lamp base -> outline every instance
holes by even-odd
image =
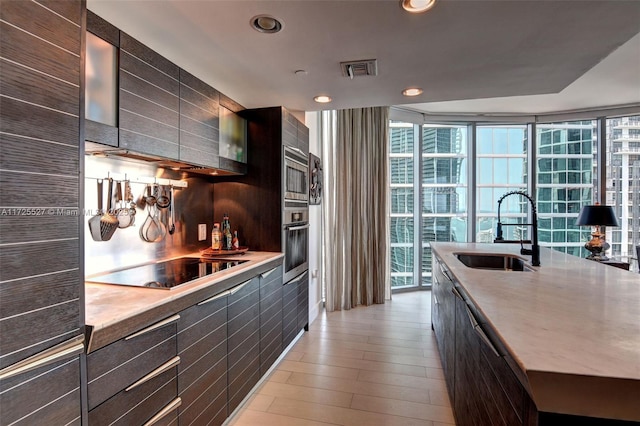
[[[597,261],[608,261],[609,259],[606,255],[606,250],[610,249],[610,245],[604,240],[604,235],[599,232],[595,232],[592,234],[592,239],[586,243],[584,247],[591,253],[586,259]]]

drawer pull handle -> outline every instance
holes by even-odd
[[[439,303],[436,295],[434,294],[433,296],[434,300],[434,304],[437,305],[439,304],[437,303]]]
[[[452,292],[454,295],[456,297],[464,301],[464,299],[458,290],[454,287],[452,287]],[[465,305],[466,307],[466,303],[465,301]]]
[[[200,302],[196,305],[200,306],[204,305],[224,297],[229,295],[230,293],[231,295],[231,291],[227,290],[210,298]]]
[[[443,274],[449,281],[453,282],[453,279],[449,276],[448,272],[445,268],[441,267],[441,270]]]
[[[304,276],[309,274],[307,270],[296,277],[292,279],[283,285],[287,285],[295,283],[301,281]]]
[[[181,398],[179,396],[175,399],[154,416],[147,422],[142,426],[150,426],[156,423],[164,417],[166,416],[176,409],[181,406],[182,402]]]
[[[0,370],[0,380],[3,380],[51,364],[63,359],[78,355],[84,351],[84,335],[79,335],[40,353],[4,368]]]
[[[277,269],[277,267],[265,272],[260,275],[262,279],[264,279],[268,277],[271,274]]]
[[[480,338],[489,348],[495,355],[497,357],[501,356],[497,349],[488,337],[475,317],[467,305],[464,305],[471,324],[473,329],[477,333]]]
[[[239,291],[251,282],[251,280],[249,280],[235,287],[230,290],[230,295],[233,295]]]
[[[165,326],[180,319],[180,315],[177,314],[164,320],[154,324],[140,331],[125,337],[125,340],[129,340],[144,334],[160,328]]]
[[[145,383],[168,370],[180,364],[180,357],[176,356],[167,362],[146,375],[125,389],[126,393]]]

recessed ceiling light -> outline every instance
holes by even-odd
[[[414,13],[419,13],[424,12],[432,8],[435,4],[437,0],[401,0],[401,4],[403,9],[409,12]]]
[[[271,16],[267,15],[258,15],[251,18],[251,26],[257,31],[264,33],[276,33],[280,31],[283,26],[281,22],[277,19]]]
[[[320,95],[315,97],[314,96],[314,101],[318,102],[319,103],[328,103],[332,101],[332,98],[326,95]]]
[[[417,96],[423,93],[423,90],[420,88],[408,88],[404,90],[403,89],[402,94],[405,96]]]

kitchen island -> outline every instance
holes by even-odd
[[[583,424],[593,421],[589,418],[640,421],[640,285],[640,275],[544,248],[541,252],[541,267],[535,267],[525,264],[524,271],[476,268],[467,266],[458,259],[457,254],[511,255],[529,261],[529,256],[520,255],[518,244],[433,243],[434,262],[433,323],[458,424],[465,424],[464,417],[476,409],[492,417],[490,404],[485,404],[486,410],[478,401],[459,404],[458,399],[465,399],[461,382],[477,376],[479,393],[494,375],[499,382],[501,373],[515,377],[524,390],[523,399],[531,402],[523,405],[503,381],[493,395],[493,401],[504,400],[522,424],[546,424],[559,419],[565,424]],[[506,373],[497,366],[492,376],[485,374],[486,366],[498,362],[507,365]],[[461,353],[467,350],[467,354],[478,353],[477,359],[460,359]],[[460,335],[460,327],[466,325],[475,332]],[[468,348],[469,342],[478,342],[480,349]],[[502,416],[509,425],[508,413]]]

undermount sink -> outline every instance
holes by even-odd
[[[528,264],[526,264],[524,259],[514,255],[478,253],[455,253],[455,257],[466,266],[471,268],[510,271],[521,271],[525,272],[534,271]]]

